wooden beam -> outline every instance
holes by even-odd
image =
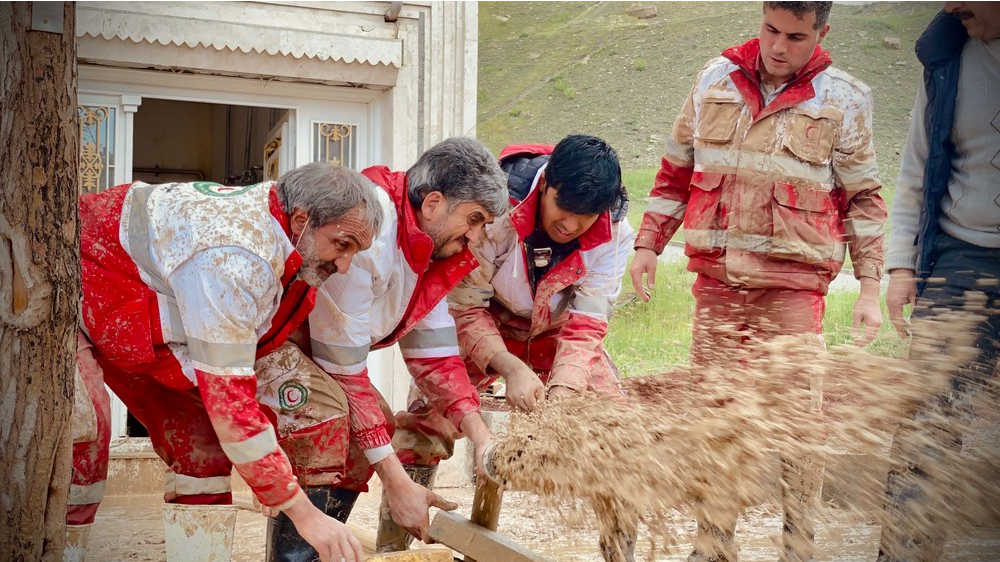
[[[365,560],[368,562],[453,562],[452,551],[445,549],[421,549],[417,550],[412,550],[372,555]]]
[[[433,519],[429,532],[431,539],[480,562],[551,562],[550,560],[534,553],[509,539],[450,512],[440,510]]]

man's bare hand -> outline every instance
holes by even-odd
[[[862,347],[866,346],[874,340],[882,324],[882,314],[879,301],[880,289],[879,281],[871,278],[863,277],[861,281],[861,290],[860,295],[853,308],[852,319],[852,331],[855,338],[855,345]]]
[[[629,271],[634,289],[636,293],[643,302],[648,302],[654,289],[657,264],[657,256],[654,251],[646,248],[637,248]],[[643,283],[643,276],[645,275],[646,284]]]
[[[301,490],[296,500],[291,507],[285,509],[285,513],[292,521],[301,537],[315,549],[321,562],[361,562],[363,558],[363,550],[360,542],[348,529],[346,525],[328,516],[313,505]]]
[[[399,482],[385,487],[392,520],[402,528],[415,537],[426,543],[430,542],[428,531],[430,525],[429,508],[434,507],[448,511],[456,509],[458,505],[441,497],[429,490],[407,478],[406,482]]]
[[[916,284],[915,271],[911,269],[894,269],[889,272],[890,276],[886,294],[886,305],[889,318],[900,337],[910,337],[910,320],[904,316],[904,306],[909,305],[914,305],[916,298]]]
[[[512,407],[525,412],[531,412],[545,396],[545,388],[537,374],[522,361],[509,352],[503,351],[496,354],[490,362],[490,366],[506,381],[506,400]]]

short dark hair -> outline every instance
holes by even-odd
[[[565,211],[583,215],[599,214],[621,205],[627,197],[621,178],[621,170],[618,156],[614,149],[603,140],[594,136],[582,135],[571,135],[560,141],[554,148],[545,171],[545,183],[557,190],[556,204]]]
[[[804,19],[805,14],[810,13],[814,13],[816,19],[814,25],[814,29],[819,29],[826,25],[833,3],[832,1],[824,2],[805,2],[783,1],[767,1],[763,3],[765,9],[777,10],[778,9],[790,11],[800,19]]]

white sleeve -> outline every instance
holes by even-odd
[[[167,281],[174,293],[186,337],[189,354],[195,368],[215,374],[249,375],[253,372],[259,328],[269,321],[279,296],[279,285],[267,262],[247,250],[236,247],[219,247],[198,252],[171,273]]]
[[[309,317],[310,338],[314,360],[327,372],[343,375],[361,374],[367,367],[367,358],[372,342],[370,322],[370,312],[374,302],[373,277],[363,252],[356,255],[350,268],[346,273],[331,275],[317,291],[315,308]]]
[[[918,250],[915,243],[918,232],[924,192],[924,170],[929,152],[927,134],[924,121],[924,114],[927,101],[924,83],[920,81],[913,109],[911,113],[909,131],[903,154],[890,215],[891,227],[885,265],[887,271],[894,269],[916,269]]]

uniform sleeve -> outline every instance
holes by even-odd
[[[580,392],[588,388],[589,376],[603,359],[603,340],[607,334],[610,317],[621,290],[621,281],[626,269],[628,255],[634,236],[632,229],[625,220],[614,225],[612,242],[603,245],[592,263],[587,264],[587,274],[576,288],[569,309],[569,318],[560,331],[549,386],[565,386]]]
[[[459,428],[465,415],[480,411],[480,401],[478,393],[471,383],[464,363],[460,357],[455,323],[448,311],[448,303],[443,299],[432,311],[419,322],[399,342],[401,352],[408,369],[416,385],[429,400],[432,406]]]
[[[492,281],[495,274],[504,261],[504,257],[499,255],[497,242],[492,237],[492,232],[488,230],[488,234],[483,243],[472,248],[479,266],[463,279],[448,295],[448,305],[455,322],[459,347],[483,373],[487,373],[487,367],[496,353],[506,350],[504,341],[488,308],[494,295]]]
[[[886,206],[880,194],[881,186],[878,173],[872,128],[872,104],[870,92],[866,90],[858,93],[859,99],[847,105],[851,108],[845,113],[840,138],[833,155],[833,171],[837,184],[843,189],[844,197],[842,210],[846,235],[856,278],[867,277],[877,280],[881,278],[883,262],[884,225],[887,215]]]
[[[330,375],[345,391],[349,407],[349,421],[352,434],[359,442],[370,462],[375,463],[392,453],[387,423],[368,373],[367,360],[371,345],[370,311],[374,302],[372,264],[366,252],[358,253],[347,273],[331,275],[317,292],[316,305],[309,318],[311,345],[314,361]]]
[[[299,488],[288,459],[278,445],[274,428],[260,408],[256,398],[257,379],[253,369],[259,328],[267,322],[280,296],[277,280],[265,261],[247,251],[232,247],[203,250],[176,269],[167,279],[175,296],[200,394],[210,420],[226,455],[263,504],[281,509],[289,505]]]
[[[668,242],[682,224],[690,193],[690,184],[694,166],[694,135],[696,116],[696,86],[691,90],[676,120],[651,191],[648,200],[648,205],[635,240],[635,248],[646,248],[660,254]],[[702,79],[700,73],[695,85]]]
[[[919,223],[924,195],[924,171],[929,151],[925,123],[923,118],[927,102],[925,88],[922,82],[919,86],[911,116],[908,138],[904,150],[891,211],[891,229],[885,266],[886,272],[895,269],[909,269],[916,270],[918,257],[916,242],[919,230]]]

